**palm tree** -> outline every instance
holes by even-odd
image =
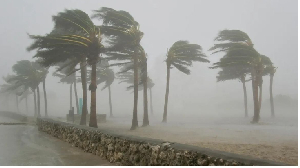
[[[13,81],[10,79],[17,77],[13,75],[8,75],[5,77],[3,77],[3,79],[6,83],[2,85],[1,86],[1,93],[6,93],[8,97],[11,94],[15,95],[16,99],[16,104],[17,112],[19,112],[19,105],[18,96],[21,96],[23,88],[22,85],[19,84],[14,81]]]
[[[148,82],[147,86],[149,90],[150,94],[150,108],[151,114],[153,114],[153,110],[152,97],[152,89],[154,86],[155,85],[152,79],[148,76],[147,82]]]
[[[96,110],[96,65],[99,60],[99,56],[102,51],[103,47],[101,43],[100,33],[100,29],[94,25],[90,18],[87,14],[80,10],[65,10],[64,12],[60,12],[55,16],[53,16],[53,20],[55,24],[54,30],[51,33],[44,36],[30,36],[35,42],[28,48],[29,52],[31,50],[38,49],[37,55],[35,57],[42,58],[42,64],[47,67],[62,62],[66,61],[67,59],[74,58],[74,60],[80,60],[81,76],[82,80],[83,94],[83,104],[82,115],[80,123],[82,125],[86,125],[87,101],[86,72],[86,63],[89,63],[92,67],[92,81],[88,89],[91,91],[91,110],[89,127],[97,127]]]
[[[37,107],[37,111],[35,107],[35,116],[40,116],[40,106],[39,87],[40,82],[42,82],[45,77],[45,71],[41,69],[40,68],[38,63],[36,62],[31,62],[27,60],[20,60],[22,61],[17,61],[17,63],[12,67],[13,71],[16,75],[12,77],[7,81],[11,82],[15,82],[15,83],[20,86],[24,86],[24,91],[28,89],[29,87],[34,93],[34,97],[35,105],[34,105],[36,108],[36,100],[37,100]],[[36,94],[35,91],[37,91],[37,99],[36,98]]]
[[[246,33],[239,30],[224,30],[219,32],[218,36],[214,40],[223,43],[218,43],[213,46],[209,51],[214,51],[213,54],[221,52],[225,52],[227,53],[223,56],[224,60],[213,64],[213,68],[240,66],[247,66],[251,67],[250,72],[251,76],[253,93],[254,107],[254,115],[252,123],[256,123],[259,121],[260,107],[259,93],[259,86],[263,85],[262,84],[262,75],[264,67],[263,62],[265,57],[260,54],[254,49],[253,44],[250,38]],[[260,86],[260,91],[262,88]]]
[[[144,127],[149,125],[148,108],[147,89],[150,87],[153,87],[154,84],[150,83],[148,81],[149,77],[147,77],[147,59],[145,54],[142,54],[142,57],[140,57],[139,64],[139,75],[137,76],[142,76],[137,80],[139,81],[138,86],[138,91],[143,90],[143,103],[144,111],[143,118],[143,122],[142,126]],[[133,63],[130,63],[123,65],[120,72],[118,72],[118,79],[122,80],[118,83],[122,83],[125,82],[129,84],[130,84],[127,88],[127,90],[134,88],[134,84],[133,71],[132,73],[133,67]],[[151,104],[152,102],[152,95],[150,95],[151,97]],[[151,105],[151,111],[152,109],[152,103]],[[148,82],[149,84],[149,86],[148,87]]]
[[[262,99],[262,89],[263,79],[262,77],[269,74],[265,73],[267,67],[272,66],[273,63],[272,62],[269,57],[265,56],[266,55],[261,55],[260,57],[261,59],[262,73],[260,77],[259,90],[259,109],[261,109]]]
[[[102,34],[103,34],[107,37],[110,47],[107,48],[106,55],[116,60],[124,61],[129,60],[134,62],[134,103],[133,114],[132,125],[130,129],[133,130],[138,127],[137,111],[138,95],[138,54],[141,50],[140,42],[143,36],[143,32],[141,32],[139,28],[139,24],[128,12],[124,11],[117,11],[113,9],[105,7],[94,11],[92,18],[96,18],[102,20],[103,24],[101,27]],[[132,58],[132,54],[128,55],[128,52],[134,53]]]
[[[115,75],[112,69],[108,68],[109,65],[107,60],[102,60],[101,63],[98,63],[97,72],[97,85],[103,83],[105,83],[101,90],[105,90],[103,89],[108,88],[109,98],[110,116],[111,117],[113,117],[112,107],[111,90],[111,85],[114,81],[115,77]]]
[[[38,70],[40,74],[42,79],[41,80],[43,81],[41,81],[43,85],[44,100],[45,106],[45,117],[49,116],[48,115],[47,108],[47,97],[46,88],[45,86],[47,74],[49,73],[48,68],[46,68],[42,67],[39,63],[39,60],[38,60],[32,64],[37,70],[37,72]],[[37,88],[37,91],[39,91],[39,88]],[[38,102],[39,100],[39,99],[38,97]],[[38,96],[39,97],[39,93]],[[37,103],[39,104],[41,103]]]
[[[149,125],[148,108],[148,99],[147,92],[148,86],[147,65],[147,55],[142,47],[141,46],[141,50],[139,54],[138,66],[139,70],[139,74],[140,78],[137,80],[139,81],[138,85],[138,90],[143,89],[143,101],[144,111],[143,118],[143,122],[142,126],[144,127]],[[134,63],[130,62],[131,63],[123,64],[122,63],[123,68],[122,66],[120,73],[119,71],[118,74],[129,72],[132,70],[134,70]],[[134,83],[134,79],[130,80],[131,78],[127,76],[125,73],[124,80],[128,83]],[[128,89],[132,88],[132,86],[129,86]],[[141,87],[142,84],[142,89]]]
[[[173,66],[174,67],[180,71],[188,75],[190,74],[190,69],[189,71],[188,67],[191,67],[193,62],[205,62],[209,63],[209,59],[208,61],[205,57],[207,56],[202,52],[202,49],[200,45],[196,44],[191,44],[187,41],[176,41],[168,51],[167,54],[166,65],[167,63],[167,81],[165,99],[164,111],[163,118],[162,122],[167,122],[167,112],[168,100],[169,90],[170,70]]]
[[[57,66],[56,70],[53,74],[53,76],[59,77],[61,83],[65,83],[70,85],[70,109],[71,111],[73,106],[72,103],[72,85],[74,85],[74,91],[75,95],[76,103],[77,114],[79,114],[79,109],[77,93],[76,84],[77,80],[76,79],[76,73],[75,68],[77,64],[77,62],[75,63],[71,66],[66,66],[66,64],[68,64],[73,61],[71,60],[67,60],[67,61],[60,63],[57,64]]]
[[[272,93],[273,89],[272,90],[273,86],[273,82],[274,74],[276,73],[277,67],[274,67],[272,63],[271,65],[267,65],[266,68],[265,68],[263,73],[266,75],[269,75],[270,77],[270,84],[269,89],[270,95],[270,99],[271,113],[271,117],[275,117],[274,106],[273,95],[273,91]]]
[[[217,82],[229,80],[238,80],[242,83],[243,87],[244,97],[244,101],[245,117],[248,117],[247,100],[247,93],[246,86],[245,84],[247,80],[245,79],[247,74],[251,71],[250,70],[249,67],[245,66],[235,66],[233,67],[224,67],[221,69],[223,70],[218,72],[217,81]],[[221,63],[222,59],[222,57],[220,61]]]
[[[26,111],[28,114],[28,96],[33,93],[29,91],[31,90],[27,89],[22,93],[22,95],[20,97],[20,102],[25,99]]]
[[[147,72],[147,58],[145,52],[143,52],[141,59],[141,77],[142,75],[141,79],[143,84],[143,101],[144,109],[143,122],[142,126],[144,127],[149,125],[148,108],[148,100],[147,91],[148,87],[147,86],[148,82],[147,81],[148,77]]]

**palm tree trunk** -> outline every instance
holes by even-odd
[[[260,62],[258,68],[258,72],[257,76],[258,78],[257,82],[258,80],[259,95],[258,103],[259,109],[258,107],[259,112],[258,112],[260,116],[261,105],[262,103],[262,91],[263,77],[262,78],[263,67],[262,62]]]
[[[86,72],[87,74],[86,69],[86,57],[84,57],[80,64],[81,73],[81,77],[83,93],[83,98],[82,113],[81,118],[80,125],[86,125],[86,121],[87,107],[87,85]]]
[[[272,91],[273,81],[274,74],[270,74],[270,98],[271,112],[271,116],[274,117],[275,117],[274,108],[273,95]]]
[[[258,123],[259,119],[259,109],[258,94],[258,79],[257,75],[258,76],[255,69],[253,67],[253,70],[251,74],[252,78],[252,83],[253,93],[254,109],[254,116],[252,122],[253,123]]]
[[[149,91],[150,89],[150,106],[151,114],[153,114],[153,110],[152,99],[152,89],[150,87]]]
[[[48,116],[47,109],[47,95],[45,85],[45,78],[43,81],[43,90],[44,94],[45,108],[45,116],[47,117]]]
[[[34,114],[35,118],[37,115],[37,105],[36,101],[37,103],[36,96],[36,90],[33,90],[34,94],[33,93],[34,97]]]
[[[75,94],[76,104],[77,114],[79,114],[79,107],[78,98],[76,85],[76,81],[75,79],[74,86],[74,90]]]
[[[70,84],[70,110],[72,110],[72,84]]]
[[[39,86],[37,86],[37,99],[38,113],[38,117],[40,117],[41,116],[40,111],[40,97]]]
[[[134,54],[134,103],[133,114],[132,125],[130,129],[131,130],[135,130],[138,126],[137,110],[138,100],[138,50],[136,47]]]
[[[91,81],[91,85],[90,83],[89,89],[91,92],[91,104],[90,119],[89,126],[92,127],[96,128],[98,127],[97,124],[96,107],[96,91],[97,87],[96,80],[96,60],[95,63],[92,64]]]
[[[245,113],[245,117],[248,117],[247,100],[247,92],[245,82],[245,76],[242,76],[242,80],[241,80],[243,84],[244,98],[244,103]]]
[[[164,109],[163,118],[162,122],[165,122],[166,124],[167,120],[167,110],[168,102],[169,88],[170,72],[170,65],[171,64],[167,63],[167,83],[165,97],[165,102]]]
[[[142,127],[143,125],[144,127],[149,125],[148,110],[148,102],[147,97],[148,99],[147,92],[147,88],[148,90],[147,85],[147,58],[145,61],[144,67],[145,69],[143,75],[143,92],[144,110],[143,123]]]
[[[111,89],[109,84],[108,88],[109,94],[109,101],[110,113],[110,117],[113,117],[112,109],[112,105],[111,94]]]

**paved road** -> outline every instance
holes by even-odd
[[[0,125],[0,166],[66,166],[64,165],[73,166],[87,166],[100,165],[107,166],[114,165],[105,160],[92,154],[83,152],[83,151],[75,147],[73,147],[69,144],[51,136],[42,132],[39,132],[35,126],[29,125]],[[1,117],[0,122],[14,122],[16,121]]]

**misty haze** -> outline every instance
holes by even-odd
[[[13,165],[17,166],[34,165],[206,165],[298,165],[298,7],[297,0],[166,0],[162,1],[146,0],[84,0],[43,0],[0,0],[0,30],[1,34],[0,47],[0,134],[0,166]],[[64,127],[80,129],[95,128],[108,134],[129,137],[145,138],[141,143],[148,143],[148,139],[161,140],[177,150],[173,143],[182,144],[199,151],[207,149],[218,152],[222,151],[233,160],[209,153],[204,159],[197,156],[196,161],[185,162],[170,158],[164,160],[161,155],[153,156],[155,147],[149,147],[149,159],[144,153],[131,160],[140,150],[134,153],[117,151],[117,142],[101,146],[93,148],[97,142],[80,137],[76,139],[76,131],[63,133]],[[48,126],[52,122],[61,124],[57,133],[55,126]],[[234,156],[241,156],[248,159],[245,163]],[[164,151],[163,145],[158,144],[160,153]],[[77,145],[76,141],[80,138],[84,140]],[[219,158],[213,161],[211,157]]]

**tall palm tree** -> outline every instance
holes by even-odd
[[[147,97],[148,98],[147,94],[148,86],[147,88],[148,81],[147,83],[148,78],[147,71],[147,58],[145,52],[143,52],[141,59],[141,78],[143,85],[143,103],[144,107],[143,122],[142,126],[144,127],[149,125],[148,108],[148,101]]]
[[[138,86],[138,90],[143,89],[143,101],[144,111],[143,118],[143,122],[142,126],[144,127],[149,125],[148,108],[148,99],[147,92],[148,86],[147,65],[147,55],[142,47],[139,53],[138,67],[139,71]],[[131,63],[121,64],[122,66],[121,71],[117,73],[119,74],[122,73],[126,73],[131,71],[134,70],[134,63],[130,62]],[[134,84],[134,79],[130,80],[131,78],[127,76],[125,76],[129,74],[125,74],[124,78],[122,79],[124,80],[128,83]],[[129,86],[128,89],[129,89],[135,86]]]
[[[205,62],[209,63],[209,59],[208,61],[205,57],[207,56],[202,52],[202,49],[200,45],[196,44],[191,44],[187,41],[176,41],[168,51],[167,56],[166,62],[167,68],[167,81],[165,99],[164,111],[163,118],[162,122],[167,122],[167,113],[168,99],[169,91],[170,71],[171,67],[174,67],[180,71],[188,75],[190,74],[190,69],[189,71],[188,67],[191,67],[193,62]]]
[[[247,93],[246,86],[245,84],[247,80],[246,79],[246,75],[250,72],[250,68],[246,66],[235,66],[233,67],[224,67],[221,69],[223,70],[218,72],[217,81],[217,82],[229,80],[238,80],[242,83],[243,87],[244,97],[244,101],[245,117],[248,117],[247,99]],[[222,61],[222,57],[221,60],[219,61]]]
[[[231,66],[229,67],[238,66],[250,66],[251,68],[250,72],[251,76],[253,93],[254,109],[254,115],[252,123],[256,123],[259,121],[260,107],[259,92],[259,88],[262,84],[262,75],[264,67],[263,63],[264,57],[255,50],[253,46],[254,46],[250,38],[246,33],[239,30],[224,30],[219,32],[218,36],[214,40],[220,42],[215,44],[209,51],[213,51],[213,54],[221,52],[225,52],[227,53],[223,56],[224,60],[213,64],[213,68],[217,68]],[[261,91],[261,86],[260,89]]]
[[[141,50],[140,42],[143,36],[143,32],[141,32],[139,28],[139,24],[128,12],[124,11],[117,11],[113,9],[104,7],[98,10],[94,10],[94,14],[93,14],[92,18],[96,18],[102,21],[103,25],[101,27],[102,34],[104,34],[108,40],[109,47],[107,48],[106,55],[117,60],[123,61],[129,60],[134,62],[134,103],[133,114],[132,125],[130,129],[133,130],[138,127],[137,111],[138,95],[138,54]],[[134,53],[132,58],[132,54],[128,55],[128,52]]]
[[[43,87],[44,102],[45,106],[45,114],[46,118],[48,116],[47,105],[47,99],[46,86],[45,86],[47,74],[49,73],[48,68],[46,68],[42,67],[39,63],[39,60],[38,60],[32,64],[37,70],[37,72],[38,70],[41,76],[42,80],[42,82],[41,80]],[[37,90],[39,89],[38,87]],[[38,96],[39,97],[39,93]],[[39,98],[37,99],[39,100]]]
[[[30,50],[38,49],[37,55],[35,57],[42,58],[42,64],[47,67],[62,62],[66,61],[67,59],[74,58],[74,60],[80,60],[81,76],[82,80],[83,94],[83,104],[82,115],[80,123],[82,125],[86,125],[87,101],[86,72],[86,62],[92,66],[92,81],[88,89],[91,91],[91,110],[89,127],[97,127],[96,110],[96,65],[99,60],[99,56],[103,49],[101,42],[100,29],[94,25],[89,16],[84,12],[80,10],[64,10],[66,11],[58,13],[56,16],[53,16],[53,20],[55,24],[53,31],[51,33],[44,36],[30,36],[35,42],[27,49]]]
[[[147,58],[145,57],[141,57],[139,63],[139,74],[140,78],[137,80],[139,80],[138,91],[143,90],[143,103],[144,111],[143,118],[143,122],[142,126],[144,127],[149,125],[148,108],[147,90],[149,87],[150,85],[152,88],[152,82],[148,87],[148,81],[149,77],[147,77]],[[118,72],[118,79],[122,80],[118,83],[122,83],[125,82],[129,84],[130,84],[127,88],[127,90],[134,88],[134,84],[133,71],[132,73],[133,68],[132,63],[128,63],[122,67],[120,72]],[[152,95],[150,95],[151,97],[151,104],[152,102]],[[152,110],[152,105],[151,108]]]

